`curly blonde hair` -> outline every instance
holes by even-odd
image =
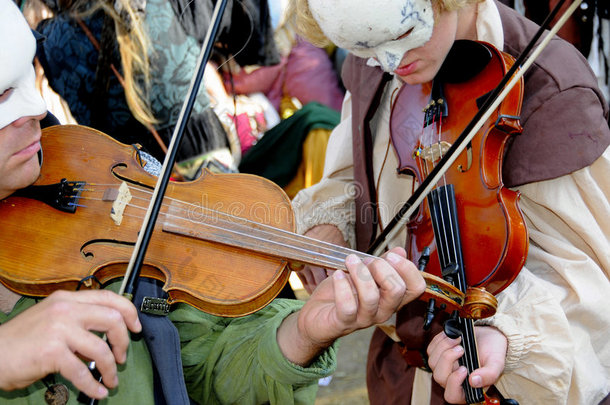
[[[306,39],[315,46],[322,47],[328,46],[331,42],[325,35],[312,14],[308,4],[308,0],[290,0],[286,9],[286,18],[292,20],[298,34]],[[486,0],[431,0],[433,7],[440,11],[451,11],[460,9],[470,4],[482,2]]]

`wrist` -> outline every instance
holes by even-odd
[[[3,333],[7,330],[5,325],[0,325],[0,357],[2,361],[0,365],[0,390],[7,391],[11,391],[19,387],[15,384],[16,382],[15,378],[16,372],[15,367],[21,362],[16,362],[14,358],[9,358],[10,353],[15,351],[15,343],[10,336],[6,337]],[[11,347],[10,352],[7,350]]]
[[[301,318],[301,311],[289,315],[284,319],[277,332],[277,340],[280,350],[286,359],[295,364],[306,367],[310,364],[326,349],[331,346],[334,340],[323,342],[316,341],[307,334]]]

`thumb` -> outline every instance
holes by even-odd
[[[497,382],[503,370],[504,366],[504,362],[490,362],[484,366],[474,371],[473,371],[469,377],[469,381],[472,387],[479,388],[487,387],[492,385]]]

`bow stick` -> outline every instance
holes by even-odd
[[[542,24],[539,29],[504,77],[500,83],[489,96],[477,113],[440,160],[401,208],[366,251],[376,257],[383,252],[389,243],[399,232],[432,189],[457,158],[514,86],[521,78],[554,36],[580,4],[583,0],[575,0],[532,53],[519,70],[519,67],[550,23],[566,0],[560,0],[556,6]]]
[[[178,149],[182,138],[204,75],[205,67],[209,59],[214,40],[218,31],[227,0],[223,0],[216,3],[212,17],[212,23],[207,32],[202,47],[197,64],[196,71],[191,81],[186,100],[183,105],[169,145],[168,150],[147,211],[130,261],[122,284],[119,293],[131,299],[137,283],[144,258],[159,213],[163,202],[163,198],[169,182],[171,174],[170,168],[174,165]]]

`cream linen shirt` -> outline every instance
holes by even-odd
[[[501,392],[523,404],[560,404],[591,405],[599,403],[610,390],[610,174],[610,148],[590,166],[559,178],[518,187],[521,194],[520,205],[529,231],[530,245],[526,264],[513,283],[497,296],[499,302],[497,314],[481,323],[495,326],[505,334],[509,342],[505,371],[496,385]],[[324,176],[319,183],[300,192],[293,201],[299,233],[303,233],[317,224],[337,225],[351,245],[355,246],[354,217],[354,196],[358,191],[353,185],[353,172],[351,114],[351,96],[348,92],[344,101],[341,122],[331,135],[327,149]],[[402,85],[397,78],[386,86],[381,104],[371,123],[374,139],[373,166],[380,207],[380,221],[383,228],[413,192],[413,178],[397,173],[398,160],[389,138],[389,119],[392,93]],[[489,0],[479,5],[478,38],[499,45],[503,44],[501,24],[495,3]],[[424,404],[429,395],[431,380],[429,373],[418,370],[412,401],[416,404]],[[405,246],[406,230],[391,240],[390,246]]]

